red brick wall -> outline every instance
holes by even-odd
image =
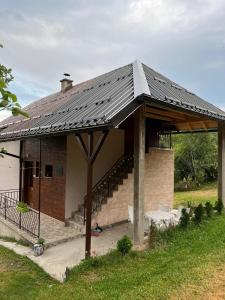
[[[63,221],[65,220],[65,201],[66,167],[66,136],[60,137],[51,137],[42,139],[42,167],[41,190],[41,212],[42,212],[50,216]],[[36,161],[39,161],[39,154],[40,144],[39,139],[29,139],[24,141],[24,159],[28,161],[33,161],[34,167],[33,174],[35,174],[35,169]],[[34,176],[33,181],[33,188],[30,189],[30,194],[28,202],[31,207],[38,209],[39,197],[39,178]],[[53,165],[53,177],[49,178],[45,176],[45,165]],[[57,169],[63,169],[63,174],[58,174],[61,172],[57,172]]]

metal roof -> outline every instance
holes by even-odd
[[[30,118],[25,120],[22,116],[14,117],[10,117],[0,123],[0,140],[18,139],[32,136],[64,133],[79,130],[83,130],[93,128],[110,128],[114,127],[136,109],[141,104],[138,100],[139,96],[143,95],[148,96],[150,103],[152,99],[191,111],[206,115],[219,120],[225,120],[225,112],[205,101],[189,91],[148,67],[137,61],[82,83],[76,85],[66,92],[59,92],[34,102],[23,109],[28,112]]]
[[[225,120],[225,112],[220,109],[212,104],[204,100],[193,93],[174,82],[157,72],[147,66],[143,64],[143,68],[149,88],[150,88],[151,95],[149,95],[151,98],[159,101],[162,103],[167,103],[186,110],[198,113],[220,120]]]

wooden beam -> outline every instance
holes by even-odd
[[[98,154],[101,149],[102,145],[103,145],[106,138],[108,134],[108,131],[106,131],[102,132],[102,133],[98,140],[94,150],[92,154],[90,160],[91,158],[91,160],[93,164]]]
[[[184,115],[183,115],[178,112],[177,113],[169,111],[159,109],[151,107],[146,107],[146,112],[149,113],[157,114],[163,116],[172,117],[170,118],[180,119],[185,121],[186,120]]]
[[[94,133],[89,131],[88,135],[88,139],[87,146],[85,144],[81,135],[77,133],[76,138],[78,143],[81,149],[84,154],[87,161],[87,189],[85,205],[84,204],[86,223],[86,228],[85,251],[85,258],[89,258],[91,255],[91,233],[92,211],[92,197],[93,175],[93,165],[96,158],[103,145],[106,138],[108,134],[108,131],[104,131],[100,136],[94,148]]]
[[[225,123],[223,122],[219,122],[218,125],[218,199],[222,200],[224,205],[225,205]]]
[[[167,110],[175,113],[179,113],[178,112],[183,115],[188,116],[192,118],[196,118],[196,120],[200,118],[205,119],[203,120],[207,120],[207,116],[205,116],[205,118],[200,114],[196,112],[187,112],[183,110],[181,111],[178,109],[172,108],[167,106],[166,109]],[[160,109],[165,109],[165,106],[162,106],[162,104],[154,103],[154,104],[155,105],[150,107],[162,108]]]
[[[86,229],[85,250],[85,258],[89,258],[91,255],[91,225],[92,215],[91,217],[92,211],[92,195],[93,175],[93,164],[91,160],[91,158],[93,151],[93,147],[94,139],[93,132],[89,132],[88,135],[87,157],[87,193],[86,200],[84,204],[84,209],[86,210],[85,214],[86,222]],[[84,151],[85,153],[85,148]]]
[[[203,120],[201,123],[203,128],[207,131],[208,131],[208,128],[205,122]]]
[[[156,115],[156,114],[147,113],[144,115],[148,118],[157,119],[167,121],[171,121],[169,122],[174,121],[175,121],[175,120],[165,116]]]
[[[78,143],[80,147],[80,148],[84,154],[84,155],[87,160],[88,156],[88,151],[86,146],[81,135],[80,134],[76,134],[75,136]]]
[[[23,143],[24,143],[22,139],[20,142],[20,143],[19,162],[19,200],[21,203],[23,195],[22,194],[23,177]]]

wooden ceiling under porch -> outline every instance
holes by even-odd
[[[174,132],[181,132],[210,131],[216,131],[218,126],[218,122],[213,119],[210,119],[209,117],[187,111],[179,111],[175,108],[171,108],[154,104],[152,105],[145,105],[145,114],[146,118],[154,119],[156,120],[160,120],[164,128],[169,131]]]

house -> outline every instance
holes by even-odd
[[[134,241],[138,244],[143,243],[143,215],[145,211],[172,208],[174,184],[174,156],[170,140],[171,134],[176,133],[218,131],[219,135],[219,197],[225,200],[225,128],[224,124],[225,112],[200,98],[193,93],[158,73],[141,62],[137,61],[82,83],[73,85],[73,81],[68,78],[61,79],[61,91],[34,102],[24,109],[29,115],[28,120],[21,116],[8,118],[0,123],[0,147],[8,150],[0,165],[0,213],[3,219],[7,219],[33,235],[40,235],[40,214],[42,213],[63,222],[68,226],[86,223],[86,255],[90,256],[91,236],[91,228],[97,223],[101,226],[107,226],[128,220],[128,205],[134,206]],[[27,203],[30,208],[29,213],[15,216],[15,204],[21,200]]]

